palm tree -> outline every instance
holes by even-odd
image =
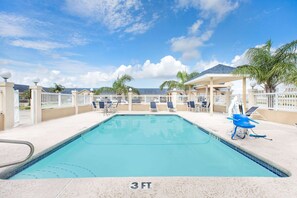
[[[189,85],[184,85],[185,82],[191,79],[199,74],[198,72],[193,72],[189,74],[185,71],[179,71],[176,76],[177,79],[180,79],[177,81],[173,80],[165,81],[160,85],[160,89],[162,90],[165,88],[163,87],[168,87],[168,90],[172,90],[172,89],[176,88],[180,90],[182,90],[186,93],[192,87]]]
[[[286,80],[288,81],[285,81],[289,84],[295,84],[293,85],[297,86],[297,68],[295,68],[288,76]]]
[[[120,77],[116,77],[118,78],[113,82],[112,87],[102,87],[96,90],[96,94],[99,94],[103,92],[109,92],[116,93],[118,95],[126,94],[128,93],[130,88],[131,88],[133,93],[139,94],[139,93],[138,89],[134,88],[130,86],[127,86],[126,83],[132,81],[133,79],[134,78],[129,75],[126,74]]]
[[[50,88],[50,92],[60,93],[61,92],[66,88],[60,84],[54,83],[54,87]]]
[[[271,50],[272,43],[270,39],[261,47],[257,47],[249,49],[247,53],[247,57],[249,61],[249,65],[243,65],[236,68],[233,73],[241,75],[248,75],[252,79],[256,80],[258,84],[263,85],[263,87],[267,93],[276,92],[276,86],[282,83],[293,83],[297,84],[297,79],[296,75],[297,71],[296,67],[297,59],[297,52],[296,54],[297,46],[297,40],[291,42],[280,47],[274,51]]]

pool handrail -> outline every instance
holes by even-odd
[[[0,168],[1,168],[13,165],[19,164],[26,161],[31,158],[33,154],[35,149],[34,150],[34,146],[31,142],[20,140],[12,140],[4,139],[0,139],[0,143],[16,144],[20,144],[27,145],[30,149],[30,153],[28,155],[24,160],[16,161],[6,164],[0,164]]]

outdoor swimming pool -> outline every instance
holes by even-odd
[[[46,155],[42,158],[8,179],[28,179],[51,178],[76,178],[99,177],[129,177],[152,176],[211,176],[234,177],[243,177],[248,176],[255,177],[273,177],[284,176],[280,171],[265,163],[261,165],[263,162],[251,156],[220,139],[212,135],[195,125],[176,115],[117,115],[76,138],[50,154]]]

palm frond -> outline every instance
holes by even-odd
[[[288,58],[296,62],[297,58],[297,40],[295,40],[282,46],[276,50],[275,55],[276,59],[282,61],[288,59]]]
[[[198,76],[199,72],[193,72],[189,74],[188,77],[187,81],[197,76]]]
[[[98,95],[104,92],[108,92],[113,93],[115,92],[113,88],[111,87],[102,87],[98,89],[95,91],[95,94],[99,94]]]
[[[168,80],[170,81],[164,81],[160,86],[160,90],[163,90],[166,86],[168,89],[169,90],[173,90],[171,89],[176,88],[179,86],[177,85],[181,83],[178,82],[173,80]]]

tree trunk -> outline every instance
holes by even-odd
[[[274,108],[275,104],[275,96],[274,94],[271,94],[267,95],[267,104],[268,108]],[[265,85],[265,92],[268,93],[274,93],[276,91],[276,87],[272,85]]]

